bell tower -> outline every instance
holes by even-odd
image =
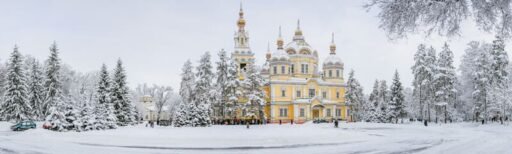
[[[239,30],[235,31],[234,38],[234,50],[231,55],[238,65],[238,74],[240,79],[244,79],[246,67],[250,64],[253,64],[255,59],[254,57],[254,53],[251,51],[249,43],[249,35],[247,31],[245,30],[246,22],[244,18],[244,14],[241,2],[240,5],[239,17],[236,24],[237,24],[238,29]]]

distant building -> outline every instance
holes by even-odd
[[[144,112],[143,110],[142,115],[143,121],[156,121],[158,118],[158,112],[154,102],[153,101],[152,97],[148,95],[145,95],[141,98],[140,103],[142,104]],[[161,115],[160,116],[160,120],[170,120],[171,117],[169,112],[169,108],[168,106],[164,106],[162,109]]]

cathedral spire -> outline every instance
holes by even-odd
[[[237,22],[237,25],[239,29],[239,31],[244,31],[245,26],[246,22],[243,16],[244,16],[244,14],[242,6],[242,2],[240,2],[240,5],[239,18]]]
[[[336,46],[334,42],[334,33],[332,33],[332,36],[330,48],[330,53],[331,55],[335,55],[336,54],[335,50],[336,52]]]
[[[277,49],[283,49],[284,42],[282,38],[281,30],[281,26],[279,26],[279,32],[277,42]]]
[[[301,29],[300,28],[300,21],[298,18],[297,23],[297,28],[295,32],[295,36],[293,38],[294,42],[296,40],[304,40],[303,34]]]

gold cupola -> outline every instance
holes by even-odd
[[[244,14],[242,6],[242,3],[240,3],[239,19],[237,20],[237,24],[239,28],[239,31],[243,31],[246,24],[246,22],[244,18],[243,19]]]
[[[277,41],[277,45],[278,49],[283,49],[284,42],[282,38],[281,30],[281,26],[279,26],[279,33]]]

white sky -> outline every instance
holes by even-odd
[[[122,58],[128,71],[128,80],[133,89],[139,83],[160,84],[169,85],[176,89],[179,87],[181,68],[186,59],[192,59],[196,65],[200,55],[207,51],[211,52],[216,62],[216,52],[223,48],[231,52],[234,44],[233,40],[240,0],[190,0],[184,1],[162,0],[147,1],[137,0],[70,0],[21,0],[17,1],[0,1],[0,61],[4,63],[16,42],[22,53],[31,55],[43,61],[49,55],[48,47],[55,39],[60,47],[61,59],[76,70],[83,72],[98,70],[103,62],[112,69],[117,58]],[[462,36],[448,39],[436,36],[426,38],[421,35],[414,35],[405,40],[389,41],[382,30],[378,28],[379,21],[376,8],[368,12],[363,8],[364,0],[319,0],[315,1],[299,0],[282,0],[278,1],[264,0],[252,1],[244,0],[243,4],[252,51],[256,53],[257,62],[263,64],[268,41],[271,45],[274,50],[278,27],[282,26],[285,43],[291,40],[296,24],[297,19],[301,19],[301,25],[306,41],[318,51],[321,64],[329,52],[330,35],[334,31],[337,48],[337,55],[341,57],[345,64],[345,77],[351,68],[356,71],[356,78],[362,82],[366,92],[370,91],[375,79],[391,80],[394,70],[398,70],[405,85],[409,87],[412,81],[411,67],[413,63],[413,56],[419,42],[433,45],[439,52],[445,40],[449,42],[456,57],[455,61],[457,68],[467,43],[472,40],[483,41],[492,41],[492,35],[478,31],[471,22],[464,25]],[[508,45],[507,52],[511,49]]]

